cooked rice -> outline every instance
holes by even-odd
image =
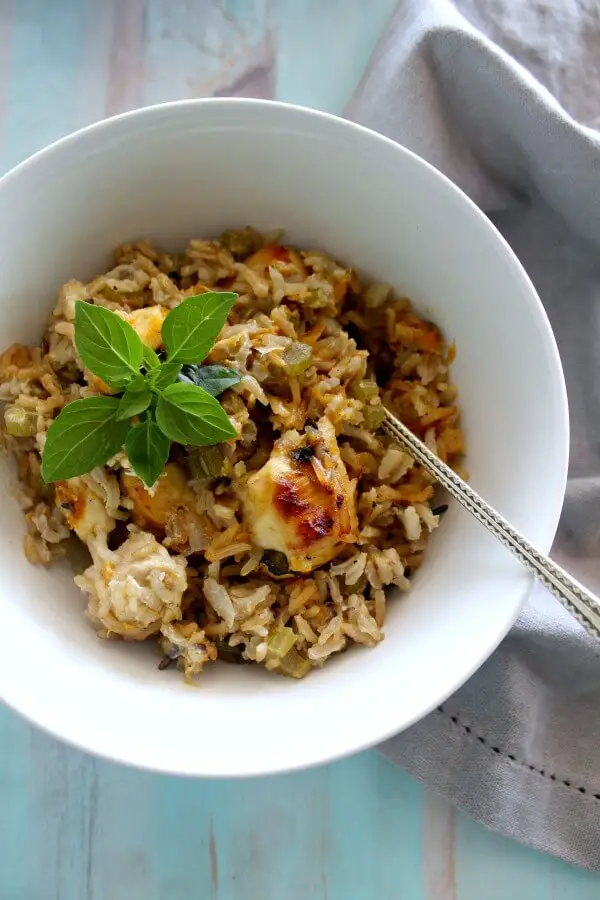
[[[118,248],[113,268],[86,283],[72,280],[62,287],[41,345],[31,348],[13,345],[0,356],[0,400],[32,412],[31,436],[14,438],[3,429],[3,445],[17,460],[21,502],[27,525],[24,550],[31,563],[47,565],[60,555],[73,531],[89,548],[92,564],[74,580],[89,598],[88,615],[101,637],[129,640],[155,639],[163,656],[162,669],[173,659],[192,678],[214,659],[262,663],[269,670],[300,677],[355,642],[371,647],[382,641],[388,589],[408,590],[410,577],[421,565],[430,532],[440,524],[430,505],[435,492],[432,478],[378,428],[382,401],[447,462],[456,468],[464,451],[455,392],[448,372],[455,348],[447,348],[437,328],[417,315],[406,298],[398,298],[390,285],[372,284],[363,289],[354,271],[321,252],[268,243],[250,228],[225,233],[219,241],[193,239],[183,253],[168,254],[142,242]],[[220,398],[239,435],[222,446],[222,475],[211,480],[193,473],[185,449],[174,445],[168,470],[149,493],[133,475],[123,451],[101,469],[54,486],[42,483],[41,456],[48,426],[67,402],[102,392],[107,387],[80,366],[73,341],[75,300],[82,299],[126,315],[143,338],[158,349],[163,315],[187,297],[212,289],[234,291],[240,296],[206,361],[237,369],[242,380]],[[268,462],[275,438],[292,436],[327,419],[332,424],[356,510],[356,521],[331,560],[310,572],[274,575],[245,518],[244,500],[248,479]],[[287,373],[285,355],[294,341],[311,346],[310,365],[302,372]],[[380,393],[360,389],[369,376],[380,384]],[[272,650],[282,635],[287,653]],[[85,513],[75,516],[84,500]]]

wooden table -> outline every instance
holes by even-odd
[[[0,708],[0,900],[209,900],[506,900],[595,900],[600,894],[600,879],[487,832],[372,752],[318,770],[277,778],[238,782],[188,782],[136,772],[90,758],[57,743]],[[394,0],[271,0],[163,0],[0,0],[0,169],[4,170],[55,138],[99,118],[150,102],[217,93],[270,96],[338,112],[355,87]]]

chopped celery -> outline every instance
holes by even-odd
[[[365,428],[370,431],[374,431],[378,429],[385,417],[385,412],[384,407],[380,404],[369,406],[363,410],[364,424]]]
[[[4,417],[7,434],[16,437],[31,437],[35,435],[37,431],[37,415],[34,411],[26,409],[17,405],[7,406],[4,412]]]
[[[359,400],[367,403],[376,398],[379,394],[379,389],[377,383],[370,379],[365,379],[353,384],[352,391],[353,395]]]
[[[293,376],[297,376],[306,370],[311,363],[312,355],[312,348],[306,344],[295,341],[282,353],[282,361],[288,374]]]
[[[263,239],[259,232],[249,226],[248,227],[236,230],[230,229],[223,232],[219,240],[231,253],[238,260],[247,257],[258,250],[263,246]]]
[[[297,678],[302,678],[311,670],[311,662],[307,659],[302,657],[295,649],[291,649],[280,662],[279,671],[286,675]]]
[[[192,447],[188,447],[188,459],[190,471],[193,479],[201,481],[204,480],[213,480],[221,475],[223,463],[223,457],[221,448],[217,445],[212,446]]]
[[[283,659],[292,649],[297,640],[297,636],[291,628],[284,626],[276,626],[271,630],[267,639],[268,655]]]

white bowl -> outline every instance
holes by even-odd
[[[3,344],[38,341],[60,284],[72,277],[86,279],[104,268],[110,250],[123,241],[146,236],[169,248],[180,248],[193,236],[216,236],[225,226],[283,227],[296,244],[322,247],[379,280],[393,283],[457,342],[454,378],[459,385],[472,485],[544,551],[551,545],[562,502],[568,455],[568,421],[564,379],[551,329],[532,285],[508,246],[477,208],[443,176],[404,148],[359,126],[313,111],[268,102],[222,99],[183,102],[147,108],[96,124],[60,141],[18,166],[0,181],[0,332]],[[206,671],[196,689],[187,686],[177,671],[160,672],[150,648],[99,641],[83,614],[84,605],[67,564],[47,570],[29,565],[22,552],[23,520],[15,501],[8,498],[0,526],[0,604],[3,638],[0,656],[0,697],[34,723],[85,750],[136,766],[185,775],[236,776],[272,773],[323,762],[369,746],[416,722],[460,686],[492,652],[513,623],[530,589],[531,577],[468,515],[452,504],[408,596],[390,603],[384,643],[374,650],[356,648],[299,682],[271,676],[260,668],[217,665]],[[4,463],[0,474],[5,492],[15,494],[13,469]]]

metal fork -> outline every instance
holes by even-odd
[[[518,560],[528,569],[593,636],[600,639],[600,600],[558,565],[530,544],[525,537],[514,528],[447,465],[443,462],[393,414],[386,409],[386,415],[381,427],[406,450],[427,471],[469,512],[509,549]]]

